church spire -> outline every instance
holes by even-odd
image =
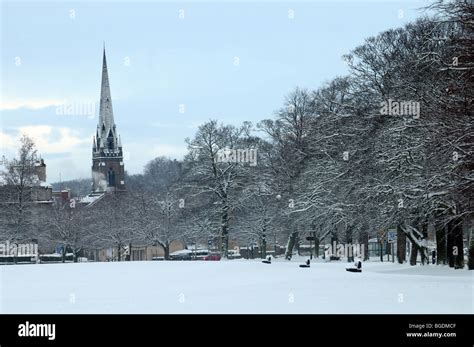
[[[95,138],[93,140],[92,162],[93,192],[103,192],[110,189],[121,191],[125,191],[125,175],[123,159],[123,150],[121,141],[114,120],[106,57],[105,48],[104,44],[103,57],[102,76],[100,100],[99,121],[97,126]]]
[[[108,74],[106,58],[105,45],[104,43],[103,56],[102,78],[101,87],[100,107],[99,116],[99,123],[98,125],[102,133],[107,133],[114,125],[114,120],[111,95]]]

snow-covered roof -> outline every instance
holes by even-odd
[[[86,195],[88,196],[83,197],[80,199],[80,203],[90,203],[96,200],[98,198],[94,196]]]
[[[48,188],[52,188],[52,185],[49,183],[42,181],[40,181],[40,186],[43,187]]]
[[[103,194],[90,194],[86,196],[81,198],[80,197],[79,203],[81,203],[91,205],[98,201],[99,200],[105,195]]]

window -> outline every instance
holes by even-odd
[[[108,171],[108,186],[111,187],[115,187],[115,173],[111,167],[110,167]]]

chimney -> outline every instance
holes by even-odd
[[[60,193],[61,198],[63,202],[68,202],[70,199],[70,190],[68,189],[66,190],[62,190]]]
[[[35,170],[36,168],[36,174],[41,182],[46,182],[46,164],[45,164],[43,159],[41,158],[36,164]]]

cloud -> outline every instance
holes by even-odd
[[[91,142],[92,135],[82,139],[78,133],[70,128],[63,127],[59,128],[45,125],[39,125],[37,126],[30,126],[20,127],[19,131],[33,139],[40,153],[48,154],[49,153],[60,153],[69,152],[78,145],[90,144]]]
[[[20,137],[24,134],[32,138],[40,155],[58,153],[67,153],[73,151],[78,146],[89,144],[91,144],[92,135],[85,137],[81,137],[78,132],[70,128],[62,127],[54,127],[46,125],[31,125],[17,128],[15,134],[9,134],[0,132],[0,137],[2,148],[4,147],[6,151],[17,151]]]
[[[0,154],[4,155],[8,158],[12,158],[17,154],[21,136],[24,134],[32,138],[36,146],[38,153],[45,161],[47,165],[47,176],[49,181],[58,181],[60,172],[63,180],[67,180],[82,177],[89,177],[90,173],[90,163],[91,157],[90,153],[92,134],[85,137],[81,136],[76,130],[64,127],[56,127],[45,125],[30,125],[16,128],[11,132],[7,133],[0,131]]]
[[[22,108],[26,108],[35,110],[48,107],[54,106],[58,106],[64,104],[65,102],[64,100],[52,99],[38,99],[18,100],[20,99],[14,100],[10,100],[6,101],[2,99],[0,102],[0,110],[13,110]]]
[[[16,143],[16,141],[14,137],[8,134],[1,132],[0,133],[0,148],[4,149],[5,148],[10,147],[14,147]]]

